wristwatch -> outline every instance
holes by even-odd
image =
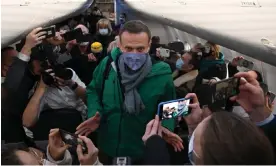
[[[74,84],[69,87],[73,90],[76,90],[78,86],[78,85],[75,81]]]

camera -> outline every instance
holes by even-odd
[[[41,75],[42,73],[42,78],[45,84],[49,86],[53,86],[58,88],[58,84],[56,80],[49,74],[52,74],[45,71],[52,68],[52,73],[53,73],[58,77],[65,80],[69,80],[72,78],[73,74],[73,73],[70,69],[64,68],[66,67],[62,64],[59,64],[57,61],[57,55],[54,53],[53,46],[49,44],[40,44],[32,49],[31,59],[33,60],[37,60],[41,61],[41,65],[40,65],[42,69]]]

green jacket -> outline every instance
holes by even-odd
[[[122,93],[116,71],[111,67],[108,77],[105,81],[105,87],[103,93],[103,109],[101,106],[99,100],[99,96],[101,92],[103,78],[103,74],[108,60],[106,56],[94,71],[93,80],[87,88],[87,93],[88,115],[90,117],[94,116],[97,111],[101,114],[101,123],[98,132],[98,148],[106,154],[112,157],[123,156],[127,156],[133,159],[139,159],[143,156],[144,148],[144,144],[141,137],[144,135],[145,129],[148,122],[153,119],[157,112],[158,103],[175,99],[175,91],[169,65],[162,62],[153,63],[152,69],[150,73],[140,85],[138,91],[144,104],[146,109],[137,115],[131,115],[122,111],[121,107],[123,103]],[[173,131],[174,127],[174,120],[163,121],[163,126]],[[114,49],[111,54],[114,63],[121,53],[119,49]]]

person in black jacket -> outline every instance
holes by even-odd
[[[98,42],[102,44],[103,49],[102,54],[103,52],[103,57],[106,57],[108,52],[107,50],[110,43],[115,40],[115,35],[113,33],[112,27],[110,21],[107,19],[100,19],[97,24],[97,31],[93,39],[94,42]]]
[[[2,49],[1,50],[1,63],[2,61],[1,66],[1,83],[3,83],[7,74],[7,73],[13,62],[15,58],[16,56],[17,58],[18,52],[12,47],[6,47]]]
[[[162,139],[162,129],[158,114],[157,116],[156,114],[155,119],[152,120],[147,124],[145,133],[142,139],[144,141],[146,150],[145,149],[144,162],[143,164],[148,165],[169,165],[170,163],[170,158],[168,150],[166,144],[165,140]]]
[[[2,139],[8,142],[15,142],[26,141],[26,136],[22,124],[22,115],[25,108],[28,103],[29,98],[31,94],[30,90],[32,89],[36,81],[36,77],[33,75],[40,71],[34,70],[30,71],[28,63],[30,60],[31,51],[37,44],[41,43],[45,36],[44,37],[45,32],[38,32],[43,28],[36,28],[31,32],[27,35],[25,43],[23,47],[7,73],[6,78],[1,88],[2,114]],[[35,70],[35,66],[39,65],[37,61],[33,61],[31,64]]]
[[[79,44],[76,40],[70,41],[68,42],[66,47],[67,49],[67,53],[71,55],[72,59],[69,60],[65,62],[64,63],[65,66],[74,70],[81,80],[83,82],[87,85],[91,82],[93,75],[94,69],[95,69],[97,65],[97,61],[96,57],[92,54],[91,49],[91,45],[93,42],[93,38],[89,32],[88,28],[83,25],[79,24],[75,29],[80,27],[82,31],[84,36],[86,36],[86,42],[79,42]]]

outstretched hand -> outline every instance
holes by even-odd
[[[99,113],[98,111],[95,115],[82,123],[77,127],[75,134],[79,135],[83,135],[87,136],[91,133],[95,131],[99,126],[101,118]]]
[[[182,139],[176,134],[166,128],[162,126],[162,134],[165,141],[174,147],[175,152],[179,152],[183,150],[184,148]]]

